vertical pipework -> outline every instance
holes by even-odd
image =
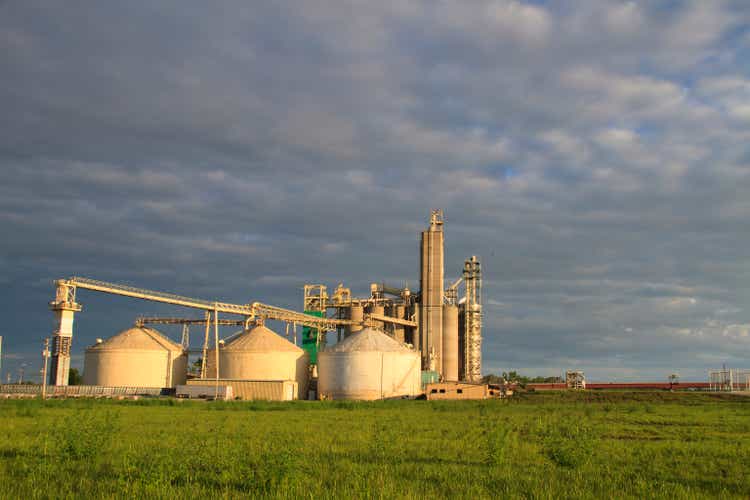
[[[55,314],[55,321],[56,329],[53,331],[51,365],[49,373],[49,385],[68,385],[70,365],[70,355],[73,332],[73,324],[75,312],[82,311],[81,306],[75,302],[75,287],[67,284],[63,281],[57,281],[56,299],[50,303],[50,307]]]
[[[444,293],[444,247],[443,216],[441,210],[433,210],[431,214],[430,225],[427,231],[421,232],[420,275],[421,301],[420,306],[420,334],[422,346],[422,359],[423,369],[428,369],[431,364],[438,370],[442,370],[442,317]]]
[[[200,378],[204,379],[208,378],[207,371],[208,350],[209,344],[209,337],[211,320],[211,315],[209,311],[205,311],[205,334],[202,352],[201,363],[201,367]],[[247,324],[244,328],[247,329]]]
[[[458,347],[459,351],[458,360],[458,377],[460,381],[467,381],[466,372],[467,351],[466,348],[466,313],[465,302],[458,305]]]
[[[422,348],[420,335],[421,329],[421,316],[420,318],[421,310],[419,304],[414,304],[412,307],[413,320],[417,323],[417,327],[410,327],[410,342],[413,346],[414,350],[422,352]],[[421,361],[421,355],[420,357],[420,363]]]

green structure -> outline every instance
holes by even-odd
[[[326,341],[324,333],[320,329],[306,326],[304,326],[302,330],[302,348],[308,353],[310,364],[317,364],[317,355],[319,350],[325,347]],[[306,310],[304,313],[312,316],[323,317],[324,313],[321,311],[310,311]]]
[[[438,371],[421,371],[421,380],[423,389],[426,385],[426,384],[439,382],[440,377]]]

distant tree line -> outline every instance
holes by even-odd
[[[69,371],[68,385],[82,385],[82,376],[77,368],[70,368]],[[23,385],[41,385],[41,380],[39,381],[28,379],[24,379],[19,382]]]
[[[69,377],[68,384],[71,385],[81,385],[82,383],[82,376],[77,368],[70,368],[69,371]]]
[[[563,378],[559,376],[543,377],[542,376],[530,377],[522,375],[515,371],[510,371],[508,372],[503,372],[499,375],[494,374],[490,374],[483,377],[482,382],[488,384],[501,384],[504,382],[511,383],[515,383],[523,387],[529,383],[560,383],[564,382]]]

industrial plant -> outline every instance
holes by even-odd
[[[482,277],[480,260],[470,255],[447,283],[445,275],[445,239],[443,211],[432,210],[428,226],[420,237],[420,290],[390,286],[377,280],[370,285],[370,295],[356,298],[341,282],[331,291],[323,284],[303,284],[302,310],[298,311],[257,302],[236,304],[192,298],[78,277],[56,280],[56,295],[50,306],[56,317],[52,339],[48,377],[51,393],[73,394],[62,387],[67,386],[75,315],[83,309],[76,296],[78,289],[129,297],[202,311],[200,317],[138,317],[132,326],[85,349],[83,385],[75,388],[75,394],[171,394],[184,397],[214,397],[244,399],[292,400],[296,399],[357,400],[428,397],[432,393],[445,397],[489,397],[497,394],[480,384],[482,375]],[[178,344],[154,328],[158,325],[181,325],[182,337]],[[284,332],[275,332],[265,325],[268,320],[284,325]],[[190,327],[200,328],[200,341],[191,342]],[[197,369],[191,371],[190,355],[200,358]],[[219,327],[233,327],[231,335],[220,335]],[[328,333],[336,336],[336,343],[327,344]]]

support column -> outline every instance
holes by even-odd
[[[49,373],[49,385],[68,385],[70,365],[70,355],[73,332],[73,324],[75,312],[80,312],[82,308],[75,300],[75,287],[67,284],[63,281],[57,281],[56,300],[50,302],[50,308],[55,314],[55,321],[56,329],[53,331],[51,365]]]

